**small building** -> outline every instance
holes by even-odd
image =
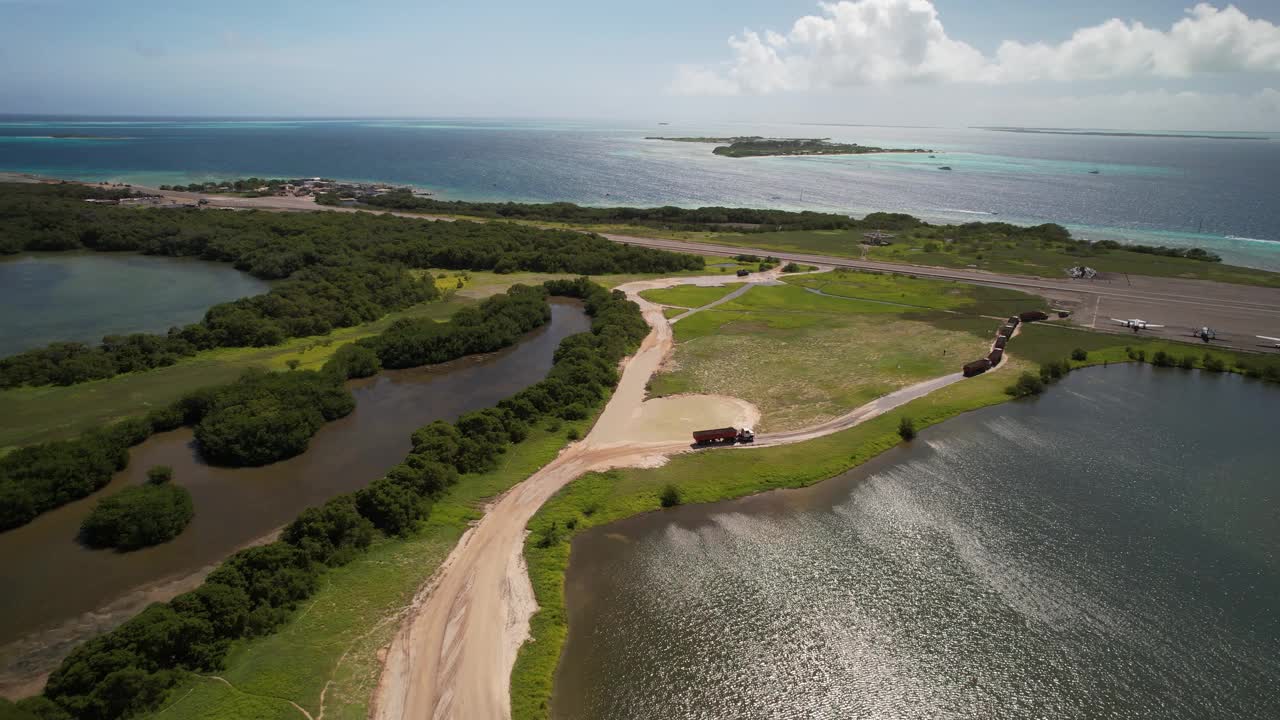
[[[1009,338],[1003,335],[998,335],[996,339],[994,344],[994,348],[1003,350],[1006,346]]]
[[[1018,315],[1009,317],[1007,323],[1015,327],[1022,321]]]
[[[1006,338],[1011,336],[1015,330],[1015,326],[1010,324],[1006,324],[1001,327],[998,331],[998,335]]]
[[[1000,348],[994,348],[989,354],[987,359],[993,367],[998,365],[1002,359],[1004,350]]]
[[[1019,313],[1019,318],[1024,322],[1028,322],[1043,321],[1049,318],[1048,314],[1042,311],[1036,310]]]

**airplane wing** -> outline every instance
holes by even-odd
[[[1111,320],[1122,325],[1126,325],[1129,323],[1125,320],[1124,320],[1116,318],[1111,318]]]
[[[1147,328],[1161,328],[1165,327],[1164,325],[1154,324],[1147,323],[1145,326]]]
[[[1280,343],[1280,338],[1275,337],[1271,337],[1258,335],[1257,338],[1274,342]]]

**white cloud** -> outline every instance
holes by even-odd
[[[820,3],[821,14],[799,17],[788,33],[746,31],[729,39],[732,59],[717,66],[682,66],[671,88],[679,94],[757,94],[895,83],[938,81],[978,83],[1004,83],[1048,79],[1064,81],[1126,77],[1184,78],[1199,74],[1237,72],[1280,72],[1280,27],[1265,20],[1252,19],[1233,6],[1222,9],[1199,3],[1167,31],[1153,30],[1136,21],[1129,23],[1116,19],[1076,31],[1067,41],[1058,44],[1003,42],[992,59],[966,43],[949,37],[931,0],[844,0]]]

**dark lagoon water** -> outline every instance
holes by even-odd
[[[1273,440],[1280,388],[1240,378],[1131,365],[1075,372],[1041,398],[981,410],[922,432],[915,442],[819,486],[643,516],[592,531],[575,540],[567,583],[571,631],[556,683],[553,714],[557,719],[698,718],[1250,718],[1280,718],[1280,450]]]
[[[552,322],[526,336],[519,344],[498,353],[415,369],[390,371],[349,384],[358,404],[350,415],[322,427],[301,456],[258,468],[218,468],[204,464],[196,452],[189,427],[156,435],[130,451],[130,464],[103,491],[45,514],[28,525],[0,534],[0,694],[23,686],[52,667],[79,641],[117,625],[153,601],[164,600],[196,585],[222,558],[283,526],[305,508],[362,487],[382,475],[409,452],[411,433],[424,424],[490,406],[545,377],[557,346],[566,336],[589,330],[590,322],[577,301],[552,299]],[[169,543],[128,553],[87,549],[75,542],[79,525],[100,497],[145,481],[145,470],[157,464],[173,466],[175,482],[191,490],[195,508],[195,518],[179,537]]]
[[[907,212],[932,220],[969,221],[995,218],[1022,223],[1059,222],[1088,238],[1110,237],[1160,244],[1209,247],[1234,263],[1280,270],[1280,205],[1272,198],[1280,173],[1280,134],[1262,134],[1263,140],[1010,133],[976,129],[747,124],[707,125],[498,120],[286,120],[274,121],[0,118],[0,169],[90,180],[118,180],[154,185],[248,176],[323,176],[354,180],[377,180],[416,185],[454,199],[576,202],[595,205],[718,205],[815,209],[860,214],[875,210]],[[880,155],[736,159],[711,155],[711,145],[646,140],[645,136],[751,136],[820,137],[885,147],[922,147],[940,151],[940,155]]]
[[[186,258],[172,258],[123,253],[31,253],[0,259],[0,357],[58,341],[100,342],[104,335],[138,332],[165,332],[168,328],[198,321],[211,305],[267,292],[269,284],[225,264]]]

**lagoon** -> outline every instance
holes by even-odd
[[[269,284],[227,265],[188,258],[174,258],[123,253],[27,253],[0,260],[0,357],[62,341],[74,341],[96,344],[106,335],[141,332],[162,333],[170,328],[199,321],[211,305],[268,292]]]
[[[922,432],[916,440],[819,486],[645,515],[586,532],[574,541],[566,584],[569,636],[556,680],[552,715],[560,720],[595,718],[1136,718],[1280,717],[1280,485],[1275,481],[1280,452],[1269,437],[1280,388],[1234,376],[1126,365],[1076,371],[1040,398],[975,411]]]

